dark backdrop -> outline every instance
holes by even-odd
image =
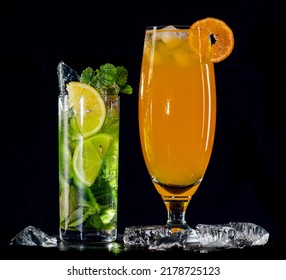
[[[231,221],[252,222],[262,226],[269,231],[272,242],[281,242],[285,232],[285,209],[286,187],[284,178],[285,158],[285,37],[285,14],[279,0],[273,0],[266,3],[252,0],[234,1],[181,1],[170,4],[166,1],[154,1],[150,4],[133,1],[127,5],[122,1],[113,2],[107,1],[23,1],[17,4],[10,2],[0,12],[1,134],[1,212],[0,233],[2,241],[8,240],[28,225],[35,225],[49,234],[58,234],[58,172],[57,149],[57,106],[58,86],[56,70],[58,63],[62,60],[79,72],[88,66],[95,68],[106,62],[125,66],[129,71],[129,83],[135,88],[132,96],[121,96],[120,170],[119,189],[119,232],[123,233],[125,227],[138,224],[164,224],[166,220],[166,210],[149,177],[141,154],[137,118],[138,88],[145,27],[149,25],[190,24],[199,19],[210,16],[222,19],[232,28],[235,36],[235,47],[230,57],[215,65],[216,72],[218,109],[216,137],[212,157],[203,182],[191,202],[187,212],[187,220],[193,227],[200,223],[223,223]]]

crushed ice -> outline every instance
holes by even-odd
[[[143,247],[148,248],[151,250],[165,250],[173,248],[183,248],[184,250],[188,250],[196,248],[205,248],[209,249],[214,248],[222,248],[226,249],[231,248],[240,248],[252,246],[263,245],[267,243],[269,238],[269,233],[263,228],[252,223],[238,223],[231,222],[226,224],[209,225],[203,224],[198,224],[195,230],[184,230],[173,233],[168,229],[163,226],[134,226],[126,228],[123,237],[123,242],[126,247]]]
[[[220,248],[224,249],[235,248],[242,248],[246,247],[264,245],[268,242],[269,234],[264,228],[253,223],[229,222],[231,223],[211,225],[203,224],[198,224],[195,229],[178,231],[174,233],[169,229],[164,226],[157,225],[151,226],[133,226],[125,228],[123,239],[124,246],[128,248],[147,248],[151,250],[167,250],[173,248],[183,248],[184,250],[203,249],[213,249]],[[56,247],[58,242],[57,237],[48,235],[40,229],[33,226],[28,226],[20,232],[10,241],[10,245],[40,246],[45,247]]]
[[[151,245],[154,241],[155,240],[159,240],[168,237],[170,237],[172,233],[171,232],[168,228],[162,226],[156,225],[152,226],[133,226],[125,228],[123,239],[124,244],[129,247],[147,247]]]
[[[38,228],[33,226],[28,226],[25,228],[14,237],[11,240],[9,245],[16,245],[33,246],[52,247],[56,247],[57,245],[57,238],[54,236],[49,236],[44,232]]]

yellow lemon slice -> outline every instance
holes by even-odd
[[[86,138],[97,133],[102,127],[104,123],[106,116],[106,107],[104,101],[101,96],[99,92],[94,88],[88,84],[80,82],[71,82],[66,86],[69,97],[69,106],[72,108],[75,115],[77,126],[81,135]],[[76,138],[80,138],[77,135]]]

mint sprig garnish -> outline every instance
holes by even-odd
[[[81,78],[80,76],[80,81],[89,84],[98,90],[103,94],[112,95],[117,95],[120,93],[128,94],[132,94],[133,90],[131,86],[127,84],[128,72],[126,68],[122,66],[117,67],[109,63],[105,63],[107,64],[101,65],[99,69],[94,70],[90,67],[89,67],[82,71]]]

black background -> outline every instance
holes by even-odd
[[[0,50],[1,157],[1,193],[0,210],[1,215],[0,230],[1,240],[8,240],[28,225],[36,226],[49,234],[58,234],[58,210],[57,109],[58,84],[56,69],[61,60],[79,72],[89,66],[96,68],[106,62],[125,66],[129,71],[129,82],[134,90],[133,96],[121,96],[120,166],[119,191],[119,232],[123,233],[125,227],[133,225],[162,224],[166,223],[166,210],[149,177],[142,157],[139,137],[137,113],[138,89],[145,27],[150,25],[191,24],[197,20],[210,16],[222,19],[232,28],[235,38],[235,47],[230,57],[215,65],[216,74],[218,111],[215,143],[211,160],[203,182],[191,202],[187,211],[187,221],[193,227],[200,223],[252,222],[262,226],[269,232],[271,241],[280,243],[285,235],[285,212],[286,186],[284,177],[285,171],[285,82],[286,78],[285,63],[285,16],[281,1],[275,0],[268,2],[246,0],[240,1],[203,1],[153,1],[149,3],[136,1],[126,4],[122,1],[28,1],[6,3],[7,7],[0,10]]]

